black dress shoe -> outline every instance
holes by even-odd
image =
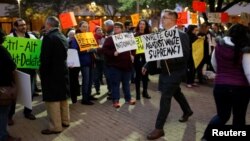
[[[179,122],[186,122],[191,115],[192,117],[193,112],[192,111],[188,113],[183,115],[179,120]]]
[[[63,124],[62,122],[62,127],[69,127],[71,125],[67,124]]]
[[[92,100],[98,100],[98,99],[92,96],[90,96],[89,99]]]
[[[31,114],[27,114],[23,115],[26,116],[24,117],[30,120],[36,120],[36,118],[33,114],[29,113]]]
[[[151,99],[151,96],[147,95],[143,95],[143,97],[147,99]]]
[[[81,104],[86,105],[94,105],[94,103],[90,101],[82,101]]]
[[[44,129],[46,130],[42,130],[41,133],[45,135],[56,134],[58,134],[62,132],[60,131],[52,131],[48,129]]]
[[[154,129],[152,132],[147,135],[147,139],[150,140],[154,140],[159,138],[165,135],[163,129]]]

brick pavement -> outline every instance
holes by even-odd
[[[160,94],[157,90],[157,76],[154,77],[150,77],[149,93],[153,98],[149,100],[143,99],[137,102],[135,106],[128,105],[124,103],[124,99],[121,100],[123,104],[120,109],[113,108],[111,102],[106,100],[106,96],[102,95],[106,92],[106,86],[101,86],[101,95],[95,96],[99,98],[99,100],[95,102],[95,106],[88,106],[82,105],[78,102],[77,104],[70,104],[71,127],[65,129],[61,134],[55,135],[43,135],[39,132],[47,127],[47,121],[45,107],[44,103],[41,100],[41,96],[34,98],[33,105],[33,113],[37,116],[37,120],[31,121],[24,118],[22,112],[22,106],[18,105],[14,119],[16,125],[9,127],[9,132],[14,136],[22,137],[22,141],[147,141],[145,137],[154,127],[155,121],[159,107]],[[209,86],[207,85],[189,89],[182,85],[182,89],[190,104],[194,112],[193,116],[185,123],[178,122],[178,120],[182,115],[181,109],[174,99],[172,101],[172,105],[171,110],[164,128],[165,132],[165,136],[155,141],[199,141],[207,124],[216,111],[212,95],[212,85]],[[247,124],[250,124],[250,107],[249,105],[247,115]],[[131,85],[131,93],[135,96],[134,85]]]

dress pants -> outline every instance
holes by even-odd
[[[181,83],[170,83],[165,85],[164,86],[164,92],[162,89],[161,94],[160,105],[160,109],[158,114],[155,126],[156,129],[163,129],[163,127],[164,125],[170,110],[171,104],[171,100],[173,96],[179,104],[184,114],[190,113],[191,111],[191,109],[185,97],[181,91],[180,84]]]
[[[62,131],[62,124],[69,125],[70,121],[69,112],[69,106],[67,100],[63,100],[65,101],[48,102],[45,102],[46,107],[48,115],[49,121],[49,130],[54,131]]]

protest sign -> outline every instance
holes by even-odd
[[[188,23],[187,16],[188,18],[188,16],[187,12],[179,12],[178,14],[177,25],[183,25]]]
[[[61,13],[59,16],[60,21],[61,23],[62,29],[65,29],[70,28],[77,25],[77,23],[73,12],[64,12],[66,13]]]
[[[221,13],[207,13],[208,21],[212,23],[221,23]]]
[[[142,41],[140,36],[136,37],[135,38],[136,42],[138,49],[137,47],[136,54],[139,54],[144,53],[144,49]]]
[[[32,108],[31,87],[30,75],[22,72],[20,71],[15,71],[15,82],[17,90],[17,103],[19,103],[30,109],[32,109]]]
[[[117,34],[112,36],[112,38],[114,42],[114,44],[116,48],[117,52],[121,53],[124,52],[137,49],[137,46],[136,41],[134,37],[133,33],[120,33],[122,34]]]
[[[196,41],[192,43],[192,55],[194,62],[195,68],[197,68],[201,62],[204,56],[204,42],[205,38],[203,37],[199,37]]]
[[[94,37],[92,32],[87,32],[83,33],[79,33],[75,35],[75,37],[80,49],[80,51],[84,51],[88,50],[92,48],[98,48],[99,46],[96,41]]]
[[[67,54],[67,66],[69,67],[73,67],[71,68],[76,67],[80,67],[80,64],[79,57],[78,53],[76,49],[68,49]]]
[[[202,12],[206,12],[206,3],[204,2],[197,1],[193,1],[192,3],[192,7],[194,11]]]
[[[98,19],[94,20],[90,20],[89,23],[89,28],[90,32],[94,32],[93,33],[95,32],[95,28],[98,26],[102,27],[102,19]]]
[[[183,56],[183,52],[180,38],[179,33],[177,29],[172,29],[174,30],[165,30],[161,32],[154,33],[145,35],[142,35],[141,38],[143,43],[145,54],[146,60],[147,62],[151,61],[167,59],[174,58],[182,57]]]
[[[139,14],[137,12],[136,14],[132,14],[131,16],[132,22],[134,27],[136,27],[139,22]]]
[[[191,15],[190,14],[191,18],[191,24],[198,24],[198,14],[196,13],[190,13]]]
[[[224,12],[225,13],[221,13],[221,22],[223,23],[227,23],[229,21],[229,17],[228,13]]]
[[[42,41],[40,40],[16,37],[6,37],[5,41],[3,44],[3,45],[10,53],[13,59],[17,66],[17,68],[23,68],[38,69],[40,64],[40,59],[41,47]]]

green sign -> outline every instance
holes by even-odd
[[[3,45],[10,53],[13,59],[17,66],[17,68],[23,68],[38,69],[40,64],[40,57],[42,41],[41,40],[24,38],[16,37],[6,37],[5,41],[3,44]]]

